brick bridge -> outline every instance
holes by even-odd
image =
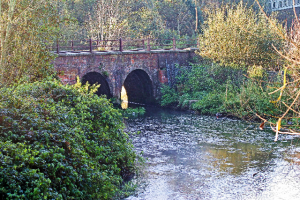
[[[123,85],[127,92],[129,102],[143,103],[147,104],[154,103],[156,98],[159,97],[160,92],[159,91],[162,84],[173,84],[176,71],[176,66],[188,66],[195,55],[195,49],[190,48],[185,50],[175,49],[176,48],[169,50],[145,50],[109,51],[103,52],[99,51],[77,52],[57,52],[58,56],[53,63],[55,68],[58,72],[59,76],[64,83],[69,84],[74,84],[78,75],[84,84],[87,80],[90,84],[97,83],[101,84],[97,94],[104,94],[110,97],[115,97],[119,100],[122,87]]]

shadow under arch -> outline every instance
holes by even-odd
[[[112,97],[108,83],[105,78],[105,77],[100,74],[101,73],[95,72],[90,72],[86,74],[82,77],[82,84],[84,84],[87,82],[89,82],[90,85],[96,84],[94,83],[100,84],[100,87],[99,87],[97,92],[95,93],[99,96],[102,95],[106,95],[107,98],[111,98]]]
[[[150,104],[154,104],[155,100],[153,96],[153,89],[152,82],[149,76],[145,71],[140,69],[137,69],[129,73],[124,82],[123,86],[125,87],[127,94],[128,98],[128,102],[133,103]]]

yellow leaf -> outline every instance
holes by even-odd
[[[278,132],[281,128],[281,121],[282,119],[280,117],[277,123],[277,126],[276,131]]]
[[[265,121],[261,123],[259,127],[260,130],[263,130],[265,122]]]
[[[274,142],[275,141],[279,140],[278,139],[278,134],[281,127],[281,122],[282,118],[279,118],[277,123],[276,130],[276,134]]]
[[[269,101],[272,103],[276,103],[280,101],[283,94],[283,91],[286,87],[286,76],[287,68],[285,68],[284,71],[284,78],[283,85],[281,89],[280,95],[276,101]]]

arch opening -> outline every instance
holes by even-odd
[[[126,90],[126,91],[128,98],[128,102],[132,103],[143,104],[150,104],[154,103],[153,91],[152,82],[150,78],[146,72],[142,70],[138,69],[137,69],[128,74],[128,75],[125,80],[123,85]]]
[[[95,93],[99,96],[102,95],[106,95],[107,98],[111,98],[112,97],[108,83],[105,78],[100,73],[94,72],[90,72],[86,74],[85,74],[82,79],[82,84],[86,84],[87,81],[90,85],[96,84],[100,84],[100,87],[99,87],[97,92]]]

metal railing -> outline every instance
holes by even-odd
[[[58,53],[75,52],[73,53],[79,52],[77,53],[84,52],[106,52],[117,51],[121,52],[126,51],[140,51],[163,50],[176,50],[190,48],[197,48],[198,44],[197,43],[197,39],[150,39],[152,38],[144,39],[129,39],[125,40],[121,38],[116,40],[94,40],[90,39],[86,40],[77,40],[65,41],[57,40],[55,45],[51,47],[50,46],[50,50]]]

